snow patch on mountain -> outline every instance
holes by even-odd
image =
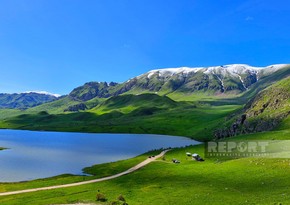
[[[225,90],[223,81],[218,75],[214,74],[218,79],[220,81],[221,85],[221,91],[224,92]]]
[[[172,68],[158,69],[152,70],[147,73],[147,78],[151,78],[153,75],[158,74],[159,77],[169,77],[178,74],[178,75],[182,75],[186,76],[190,73],[194,72],[195,73],[205,68],[202,67],[198,68],[182,67],[178,67],[180,68]],[[144,74],[139,76],[137,77],[142,77]]]
[[[240,75],[238,75],[241,82],[243,86],[247,91],[248,89],[245,85],[243,80]]]
[[[245,64],[231,64],[227,65],[218,66],[206,67],[183,67],[173,68],[155,69],[148,72],[137,77],[138,78],[144,77],[144,75],[148,78],[150,78],[156,74],[160,77],[169,77],[175,75],[179,75],[186,76],[191,73],[201,72],[205,74],[211,74],[220,75],[224,77],[227,76],[236,76],[236,77],[241,79],[241,75],[249,73],[251,74],[255,74],[257,75],[261,71],[266,74],[269,74],[275,72],[280,69],[286,66],[288,64],[282,64],[272,65],[265,67],[256,67]]]

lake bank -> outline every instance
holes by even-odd
[[[96,164],[100,164],[122,160],[131,158],[151,150],[170,147],[179,147],[201,143],[187,138],[181,137],[158,135],[126,134],[99,134],[77,133],[53,132],[24,131],[14,130],[0,130],[0,144],[4,147],[9,147],[10,149],[2,153],[1,151],[0,159],[2,163],[0,173],[0,181],[5,182],[11,182],[24,181],[55,176],[66,173],[77,175],[83,175],[82,169]]]

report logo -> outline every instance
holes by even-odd
[[[278,158],[290,158],[290,140],[267,140],[263,141],[259,140],[255,141],[232,141],[226,140],[228,141],[218,141],[216,142],[212,141],[205,143],[205,157],[210,158],[232,158],[253,157],[257,157]]]

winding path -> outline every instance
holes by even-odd
[[[49,190],[63,188],[77,186],[88,184],[105,181],[108,180],[116,178],[133,172],[145,166],[153,161],[158,158],[162,157],[165,153],[169,151],[170,150],[165,150],[160,153],[161,154],[154,156],[156,157],[149,158],[140,163],[133,167],[123,172],[110,176],[97,179],[80,182],[68,184],[45,187],[23,190],[7,192],[0,193],[0,196],[5,196],[18,194],[25,193],[40,191],[45,190]]]

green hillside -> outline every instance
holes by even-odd
[[[211,138],[214,128],[219,125],[227,115],[240,108],[240,106],[233,105],[219,106],[200,105],[192,102],[176,102],[165,96],[160,96],[153,94],[143,94],[141,95],[122,95],[108,99],[92,109],[80,112],[65,112],[57,113],[57,109],[53,112],[35,108],[19,113],[20,115],[5,119],[0,122],[0,128],[26,129],[35,130],[48,130],[67,131],[90,132],[131,133],[147,133],[162,134],[182,136],[186,136],[201,140],[205,140]],[[57,100],[51,104],[57,103]]]
[[[242,111],[235,115],[230,116],[224,125],[224,128],[220,128],[215,134],[216,138],[220,138],[232,136],[243,133],[247,133],[260,132],[275,129],[290,113],[290,76],[281,80],[261,91],[245,105]]]
[[[139,108],[141,109],[145,109],[149,110],[151,108],[152,110],[161,109],[166,109],[175,108],[179,106],[183,105],[183,103],[178,103],[169,98],[165,96],[161,96],[154,94],[148,94],[134,95],[131,94],[127,95],[123,95],[112,97],[95,107],[95,108],[91,110],[101,114],[110,112],[114,111],[118,111],[124,113],[129,113],[134,110]]]

